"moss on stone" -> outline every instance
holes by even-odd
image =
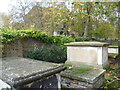
[[[75,64],[65,63],[67,64],[63,64],[67,66],[67,68],[65,72],[67,73],[74,74],[79,74],[84,73],[91,70],[93,68],[89,67],[82,67],[74,65]]]
[[[64,45],[69,46],[108,46],[109,44],[110,43],[97,42],[70,42],[72,43],[67,43]]]
[[[91,70],[90,68],[82,68],[76,67],[72,69],[68,69],[67,68],[66,73],[76,74],[79,74],[84,73]]]

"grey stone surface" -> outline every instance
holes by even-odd
[[[117,55],[118,51],[118,47],[109,47],[108,49],[108,53],[116,53]]]
[[[24,58],[13,57],[11,58],[3,58],[2,61],[2,78],[0,78],[1,79],[5,82],[14,87],[15,87],[27,84],[32,82],[36,80],[41,80],[39,79],[45,78],[47,77],[55,74],[58,73],[66,68],[64,65],[59,64],[51,63],[40,61]]]
[[[67,63],[68,65],[72,65],[73,68],[72,69],[68,69],[62,72],[61,71],[62,80],[62,84],[65,86],[67,86],[71,88],[98,88],[102,85],[104,80],[104,76],[105,70],[104,71],[101,67],[97,66],[86,65],[81,63],[81,64],[78,62],[74,63],[76,62],[72,63]],[[86,68],[86,72],[85,70]]]
[[[91,88],[95,89],[93,88],[98,88],[103,84],[104,78],[102,77],[99,78],[98,81],[97,81],[94,83],[90,83],[77,80],[68,78],[66,77],[62,77],[62,84],[64,87],[71,88],[76,88],[81,89],[86,88],[86,89]]]
[[[0,81],[0,90],[2,90],[2,88],[11,88],[10,85],[9,85],[1,80]]]
[[[108,46],[110,44],[108,43],[98,42],[94,42],[88,41],[90,42],[75,42],[67,43],[64,45],[69,46],[94,46],[98,47],[103,46]]]
[[[99,65],[104,66],[108,64],[109,64],[108,61],[108,49],[107,45],[109,45],[108,43],[96,42],[71,42],[73,43],[68,43],[66,44],[67,48],[67,61],[78,61],[84,63],[86,63],[94,65]]]
[[[2,56],[0,57],[27,57],[27,52],[25,51],[31,50],[35,50],[33,49],[39,48],[43,46],[47,46],[52,44],[50,44],[46,43],[48,44],[42,42],[42,41],[35,39],[37,38],[28,37],[30,38],[23,37],[25,38],[17,39],[15,41],[4,44],[4,46],[1,51],[4,51],[2,52],[1,53]]]

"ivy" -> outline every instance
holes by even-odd
[[[18,39],[25,38],[30,38],[28,37],[36,38],[36,39],[41,41],[45,43],[53,43],[59,45],[64,45],[62,44],[75,41],[72,37],[62,36],[55,36],[49,35],[42,31],[36,30],[0,30],[0,33],[3,35],[0,37],[3,43],[8,43],[14,41]]]

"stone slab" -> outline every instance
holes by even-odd
[[[104,76],[105,70],[100,67],[101,66],[96,66],[86,65],[82,63],[78,62],[67,62],[66,64],[71,67],[74,67],[71,69],[70,70],[68,66],[68,69],[62,72],[61,71],[62,80],[62,84],[67,87],[70,88],[98,88],[103,84],[104,80]],[[73,66],[70,66],[71,65]]]
[[[7,88],[11,88],[11,86],[1,80],[0,81],[0,90],[2,90],[4,87],[4,89]]]
[[[35,60],[24,58],[12,57],[10,58],[3,58],[2,61],[2,70],[1,68],[2,74],[2,78],[0,78],[2,80],[7,83],[11,86],[16,87],[24,85],[32,82],[36,80],[40,80],[41,79],[49,76],[54,75],[60,72],[66,68],[65,66],[60,64],[50,63],[42,61]]]
[[[118,47],[109,47],[108,49],[108,53],[118,53]]]

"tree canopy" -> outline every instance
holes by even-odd
[[[11,14],[13,17],[11,21],[15,21],[10,25],[15,29],[27,29],[32,28],[45,31],[50,34],[53,34],[54,31],[60,32],[62,31],[63,33],[61,34],[70,35],[74,34],[77,37],[88,37],[100,39],[118,39],[118,15],[118,2],[72,2],[48,2],[32,2],[32,0],[28,2],[22,2],[21,0],[14,6],[12,7],[15,9],[12,9]]]

